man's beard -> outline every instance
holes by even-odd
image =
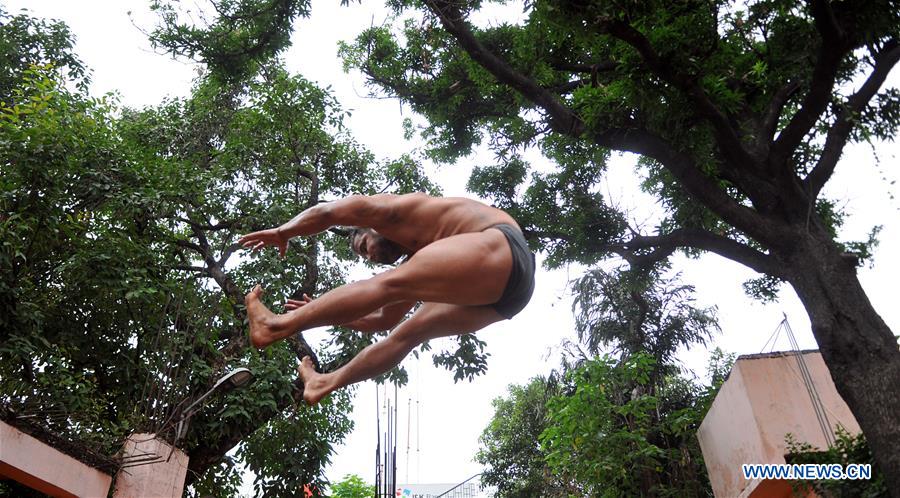
[[[406,251],[398,244],[382,237],[379,243],[379,248],[375,262],[387,265],[393,264],[406,254]]]

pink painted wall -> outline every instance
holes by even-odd
[[[809,395],[801,377],[796,356],[791,353],[740,356],[697,432],[714,493],[717,498],[778,498],[790,496],[789,487],[785,488],[786,483],[775,481],[744,481],[741,471],[741,463],[762,463],[785,464],[785,437],[789,432],[799,441],[824,449],[828,446],[816,418]],[[832,427],[843,426],[849,433],[859,433],[860,429],[846,404],[838,394],[820,353],[807,351],[803,355]]]
[[[155,438],[153,434],[133,434],[126,442],[123,452],[126,460],[132,457],[141,460],[150,459],[146,464],[130,466],[126,463],[117,474],[113,498],[130,498],[143,497],[166,498],[179,498],[183,495],[184,485],[189,460],[186,454],[177,449],[173,452],[168,444]]]
[[[69,456],[5,423],[0,422],[0,473],[36,490],[54,497],[85,497],[89,498],[106,497],[111,483],[112,477],[89,466]]]

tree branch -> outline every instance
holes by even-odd
[[[800,86],[799,82],[795,80],[790,82],[778,89],[771,99],[761,122],[757,145],[760,150],[768,146],[774,138],[780,116],[787,102],[791,95],[798,90]]]
[[[663,79],[686,93],[697,105],[702,115],[706,117],[713,126],[715,136],[721,152],[728,162],[744,167],[748,170],[753,170],[754,161],[741,141],[738,132],[726,116],[712,101],[699,85],[698,78],[680,74],[668,61],[663,59],[658,55],[648,39],[639,31],[627,23],[617,20],[601,21],[601,26],[611,35],[625,42],[636,50],[650,70]]]
[[[732,199],[710,179],[701,172],[688,157],[677,152],[661,138],[645,130],[634,130],[616,128],[596,133],[591,137],[598,145],[615,150],[632,152],[648,156],[658,161],[676,176],[688,192],[726,221],[761,242],[767,243],[778,238],[763,228],[771,225],[757,213]],[[449,0],[425,0],[428,7],[440,20],[445,29],[454,37],[469,56],[489,72],[500,82],[508,85],[546,111],[550,118],[550,125],[554,131],[579,138],[585,132],[584,123],[575,112],[558,101],[554,95],[541,87],[533,80],[518,72],[507,63],[486,49],[474,36],[456,5]]]
[[[585,79],[581,79],[579,80],[571,81],[564,84],[554,86],[550,87],[544,87],[548,90],[561,95],[568,94],[581,87],[590,85],[592,81]]]
[[[829,101],[836,79],[841,60],[852,47],[837,27],[833,14],[826,0],[815,0],[811,5],[816,25],[822,35],[822,43],[818,51],[809,90],[802,102],[800,108],[780,134],[771,149],[768,162],[776,170],[784,170],[790,156],[824,111]]]
[[[830,4],[830,0],[813,0],[810,5],[814,18],[815,25],[825,42],[831,44],[839,44],[844,37],[843,31],[839,25]]]
[[[585,64],[561,62],[551,62],[550,66],[553,70],[581,73],[588,73],[593,74],[598,72],[611,71],[618,67],[618,63],[611,61],[606,61],[593,64]]]
[[[702,229],[690,228],[680,228],[668,234],[652,236],[634,234],[631,239],[622,243],[607,245],[601,249],[617,254],[636,267],[645,266],[659,262],[669,257],[679,248],[693,248],[715,253],[730,260],[743,264],[758,272],[777,276],[784,275],[784,269],[774,257],[759,251],[747,245]],[[565,234],[552,231],[526,229],[522,232],[530,240],[536,237],[568,241],[572,239]]]
[[[608,21],[600,20],[600,27],[616,38],[620,39],[635,49],[652,72],[687,95],[690,100],[695,103],[698,109],[697,116],[708,121],[712,128],[717,147],[723,160],[720,164],[722,176],[730,181],[763,212],[771,212],[776,205],[778,197],[773,184],[761,174],[762,162],[755,159],[742,140],[739,131],[732,121],[708,96],[699,83],[699,78],[693,75],[682,74],[671,62],[659,56],[650,42],[642,33],[627,23],[617,20]]]
[[[481,44],[469,29],[463,16],[456,3],[451,0],[425,0],[425,4],[439,19],[444,27],[458,42],[471,58],[491,73],[498,81],[511,87],[546,111],[552,127],[555,131],[580,137],[584,130],[584,123],[574,112],[556,99],[555,95],[538,85],[535,81],[520,73]]]
[[[206,277],[211,277],[211,276],[207,268],[203,267],[198,267],[187,265],[176,265],[170,267],[175,270],[188,271],[198,273]]]
[[[225,266],[227,262],[234,253],[242,248],[241,244],[234,243],[223,249],[221,257],[217,260],[217,265],[221,267]]]
[[[760,273],[776,276],[781,276],[785,273],[782,265],[773,257],[757,250],[747,245],[726,237],[718,235],[703,229],[682,228],[665,235],[649,236],[638,235],[625,243],[617,246],[612,246],[611,250],[619,254],[631,264],[635,266],[642,266],[660,261],[670,255],[678,248],[690,247],[715,253],[721,256],[744,265]],[[653,249],[650,253],[642,254],[634,252],[646,249]]]
[[[192,223],[192,232],[199,242],[197,246],[210,275],[229,299],[234,316],[242,323],[246,321],[246,311],[241,304],[243,301],[243,294],[233,281],[224,271],[214,256],[209,243],[204,232]],[[242,329],[234,335],[243,336]]]
[[[318,179],[314,173],[304,169],[299,166],[300,161],[297,155],[296,151],[294,151],[295,160],[297,161],[298,165],[296,172],[298,176],[305,178],[312,182],[317,183]]]
[[[198,253],[202,256],[204,253],[203,249],[198,245],[189,241],[181,239],[177,239],[173,241],[174,245],[192,250]]]
[[[804,180],[805,185],[810,193],[810,198],[815,199],[833,173],[840,156],[859,115],[865,108],[878,91],[895,65],[900,59],[900,45],[897,40],[891,40],[877,56],[874,68],[866,80],[856,93],[849,97],[841,107],[832,125],[827,134],[823,151],[818,162]]]
[[[659,162],[672,173],[686,191],[700,203],[734,227],[766,246],[775,246],[784,241],[788,233],[757,212],[735,201],[716,183],[702,172],[689,156],[674,149],[664,140],[657,136],[644,130],[628,130],[616,129],[599,133],[594,136],[595,142],[602,146],[635,153],[649,157]]]
[[[206,223],[198,223],[188,218],[176,217],[176,220],[183,222],[196,229],[214,231],[233,228],[236,225],[243,221],[243,218],[239,218],[232,220],[222,221],[216,224]]]

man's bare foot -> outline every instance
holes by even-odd
[[[327,385],[326,378],[326,374],[321,374],[316,371],[312,359],[308,356],[304,356],[298,368],[299,374],[304,384],[304,388],[303,399],[310,405],[314,405],[331,392]]]
[[[257,284],[245,297],[245,304],[248,314],[250,329],[250,342],[257,348],[262,349],[281,338],[282,338],[276,325],[277,322],[276,317],[260,300],[263,290],[261,286]]]

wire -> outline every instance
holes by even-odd
[[[823,403],[815,385],[808,367],[787,319],[785,314],[782,322],[796,357],[801,376],[809,396],[821,430],[829,447],[833,447],[835,443],[834,435]]]
[[[761,353],[765,352],[766,347],[767,347],[771,341],[772,349],[774,349],[777,339],[779,333],[782,329],[784,325],[786,320],[782,320],[778,325],[774,331],[764,345],[760,351]]]

